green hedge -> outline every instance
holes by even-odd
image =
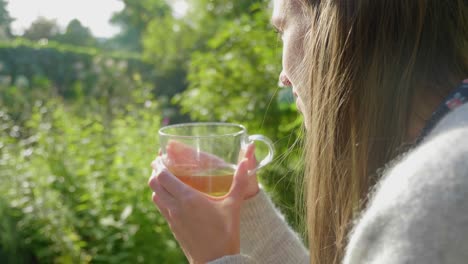
[[[143,62],[138,54],[124,53],[106,53],[97,49],[71,46],[53,42],[32,42],[22,39],[17,39],[13,41],[0,43],[0,78],[4,84],[15,84],[19,81],[33,88],[32,82],[36,76],[40,76],[50,80],[61,96],[67,97],[74,96],[70,88],[78,81],[84,82],[84,86],[92,86],[102,71],[101,65],[120,65],[126,68],[126,73],[130,76],[134,74],[140,74],[145,81],[154,82],[153,66]]]

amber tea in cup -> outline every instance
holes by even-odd
[[[186,123],[175,125],[167,126],[160,129],[159,134],[162,156],[162,161],[169,171],[186,184],[199,191],[212,196],[222,196],[228,193],[231,187],[234,175],[238,164],[244,157],[245,150],[249,144],[255,141],[259,141],[264,142],[268,149],[268,153],[255,169],[248,172],[250,174],[272,161],[274,152],[273,143],[267,138],[261,135],[248,135],[246,130],[242,125],[227,123]]]

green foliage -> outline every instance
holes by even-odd
[[[4,0],[0,0],[0,25],[9,25],[12,21],[12,19],[7,9],[7,5],[8,3]]]
[[[67,107],[60,99],[48,99],[38,95],[33,104],[31,114],[24,126],[18,126],[9,115],[10,109],[0,109],[1,126],[0,131],[0,202],[0,256],[8,263],[28,263],[32,261],[42,263],[122,263],[135,262],[183,263],[183,257],[162,217],[155,209],[151,201],[151,193],[145,183],[151,171],[149,165],[157,151],[157,130],[159,126],[158,108],[148,86],[143,83],[135,81],[127,103],[121,108],[112,105],[112,97],[108,97],[109,101],[103,102],[90,96]],[[89,105],[100,105],[95,110],[82,112]],[[116,108],[111,114],[106,110]]]
[[[194,48],[195,43],[198,39],[193,36],[197,33],[185,21],[173,18],[174,17],[166,17],[164,18],[153,19],[148,25],[145,36],[143,39],[144,51],[144,59],[149,62],[154,64],[161,72],[168,72],[179,67],[185,67],[189,59],[190,53]]]
[[[138,74],[145,80],[150,81],[152,73],[150,71],[151,67],[140,60],[138,55],[133,54],[119,53],[104,54],[96,49],[66,45],[54,42],[42,43],[34,43],[20,39],[6,43],[0,43],[0,77],[7,78],[10,84],[16,84],[18,78],[24,77],[29,84],[33,84],[35,79],[39,77],[45,78],[51,81],[56,88],[58,94],[67,98],[73,98],[76,94],[76,83],[81,82],[83,92],[90,93],[94,90],[99,89],[96,85],[96,81],[100,76],[102,71],[113,71],[115,67],[123,67],[127,71],[114,71],[130,76]]]
[[[112,17],[111,22],[121,27],[121,32],[112,40],[117,43],[119,48],[134,52],[138,52],[142,51],[142,38],[147,26],[152,19],[157,19],[171,16],[169,5],[163,0],[142,0],[138,1],[126,0],[122,0],[126,6],[122,11],[117,13]]]
[[[11,36],[11,23],[13,20],[10,15],[7,9],[7,5],[8,3],[4,0],[0,0],[0,40],[8,38]]]
[[[77,46],[84,46],[93,47],[97,46],[97,41],[93,36],[89,28],[83,26],[79,20],[73,19],[67,26],[64,33],[56,37],[55,40],[61,43]]]
[[[208,50],[204,52],[195,52],[192,56],[189,74],[190,89],[178,98],[184,108],[183,110],[192,112],[192,116],[196,119],[219,119],[223,121],[235,119],[246,121],[263,118],[267,110],[274,110],[275,102],[271,102],[277,88],[277,74],[280,70],[280,51],[275,35],[267,30],[263,12],[253,17],[244,16],[240,19],[226,23],[224,28],[208,41]]]
[[[144,61],[151,65],[154,65],[156,81],[165,85],[156,87],[155,92],[159,97],[171,98],[175,95],[185,90],[187,86],[186,79],[188,64],[190,60],[190,55],[193,49],[196,48],[196,32],[187,24],[184,21],[175,19],[171,17],[153,19],[149,24],[143,39],[144,50],[143,57]]]
[[[215,24],[214,21],[226,21],[238,19],[240,16],[248,14],[259,7],[266,8],[270,1],[266,0],[239,0],[235,1],[229,0],[189,0],[191,7],[191,11],[189,11],[189,16],[194,18],[194,22],[200,26],[205,27],[209,25],[216,26],[216,22]]]
[[[144,82],[139,74],[127,75],[129,65],[97,56],[93,60],[93,65],[99,73],[93,81],[93,86],[86,86],[84,81],[76,81],[70,89],[75,95],[67,99],[60,95],[48,79],[40,76],[35,77],[30,85],[17,79],[15,86],[0,86],[0,182],[0,261],[8,263],[117,263],[138,262],[183,263],[183,257],[161,215],[157,213],[151,201],[151,193],[146,183],[151,170],[149,164],[157,151],[157,132],[160,122],[159,107],[151,92],[152,86]]]
[[[37,41],[43,39],[52,39],[57,36],[60,32],[60,28],[56,20],[53,20],[42,17],[40,17],[35,21],[33,22],[29,28],[24,31],[23,37],[32,41]]]
[[[65,53],[67,52],[72,53],[76,53],[79,55],[88,56],[92,56],[99,55],[106,56],[114,58],[127,59],[140,59],[140,55],[138,53],[134,53],[125,51],[111,52],[106,52],[93,47],[83,47],[65,44],[54,41],[35,42],[22,38],[17,38],[13,40],[5,42],[0,42],[0,48],[4,49],[9,48],[19,48],[21,47],[35,49],[52,49],[56,50],[61,53]]]
[[[82,25],[82,24],[77,18],[70,21],[63,32],[56,20],[48,19],[40,16],[36,21],[34,21],[28,29],[27,28],[22,37],[36,43],[39,41],[46,44],[50,41],[54,41],[63,44],[71,45],[75,47],[90,47],[99,48],[98,41],[92,34],[90,29]]]

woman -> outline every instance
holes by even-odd
[[[468,95],[468,84],[459,85],[468,75],[468,4],[466,0],[322,0],[275,0],[272,22],[281,34],[283,45],[283,70],[279,78],[283,84],[292,88],[297,97],[298,107],[303,114],[306,131],[305,159],[306,163],[305,188],[309,252],[303,247],[298,238],[284,222],[253,178],[247,178],[246,171],[254,166],[253,147],[249,149],[247,157],[239,166],[230,194],[221,200],[208,199],[185,186],[164,168],[153,163],[156,172],[149,183],[154,192],[153,200],[162,212],[191,263],[348,263],[460,263],[468,260],[468,125],[468,104],[460,106]]]

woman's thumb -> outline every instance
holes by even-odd
[[[255,156],[255,145],[256,144],[252,143],[248,145],[245,155],[245,159],[246,158],[249,160],[248,165],[248,170],[253,170],[255,169],[257,165],[256,162],[257,162]]]
[[[248,172],[249,160],[247,159],[243,159],[239,164],[233,178],[233,182],[228,196],[229,197],[235,200],[242,200],[244,199],[244,195],[248,187],[248,176],[249,178]]]

